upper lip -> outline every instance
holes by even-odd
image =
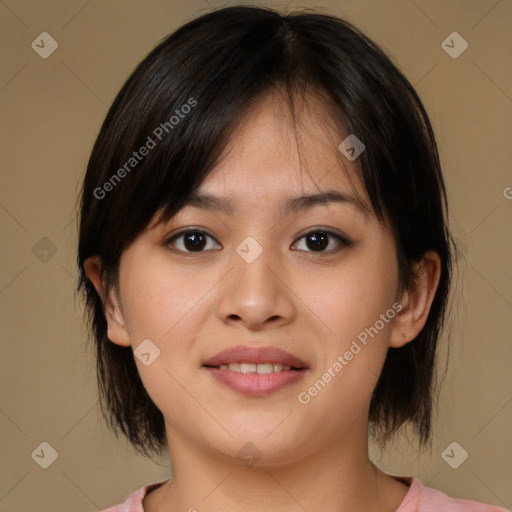
[[[283,350],[276,347],[265,347],[243,346],[240,345],[223,350],[207,360],[202,364],[205,366],[218,366],[222,364],[239,363],[250,363],[254,364],[273,363],[284,365],[288,365],[297,368],[307,368],[307,364],[297,357]]]

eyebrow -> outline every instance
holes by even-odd
[[[326,205],[330,203],[347,204],[353,207],[365,216],[369,216],[369,210],[367,205],[360,199],[336,190],[330,190],[319,193],[304,195],[287,199],[282,204],[284,215],[306,210],[319,205]],[[190,195],[184,206],[189,206],[196,207],[212,211],[220,211],[230,215],[235,215],[235,210],[228,199],[208,194],[203,194],[195,192]]]

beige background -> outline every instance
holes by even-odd
[[[107,431],[98,414],[94,359],[86,350],[81,301],[75,296],[76,198],[92,145],[111,102],[137,63],[170,31],[201,12],[227,3],[196,1],[43,1],[7,0],[0,2],[0,49],[1,161],[0,218],[3,246],[0,270],[0,306],[2,329],[0,408],[1,457],[0,476],[0,512],[64,512],[97,510],[121,501],[142,485],[169,477],[167,453],[157,465],[134,454],[125,442]],[[414,476],[454,496],[512,507],[512,378],[511,373],[512,261],[511,222],[512,218],[511,131],[512,89],[512,4],[510,0],[450,1],[410,0],[348,1],[287,3],[291,6],[322,7],[355,23],[390,53],[423,98],[438,138],[451,209],[451,225],[464,253],[453,303],[451,357],[437,418],[432,452],[419,456],[406,439],[394,444],[382,458],[375,450],[372,456],[385,471]],[[440,457],[444,449],[455,440],[470,454],[467,460],[454,470]],[[40,57],[30,45],[45,30],[58,42],[58,48],[47,60]],[[440,45],[454,30],[468,42],[469,48],[455,60]],[[51,466],[43,470],[31,455],[45,441],[59,454]]]

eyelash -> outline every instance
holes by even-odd
[[[342,247],[349,247],[354,243],[345,237],[328,229],[318,226],[300,235],[294,243],[313,234],[324,234],[332,237],[336,239]],[[188,228],[177,233],[167,238],[164,243],[167,246],[172,245],[174,241],[182,237],[187,234],[202,234],[214,240],[216,239],[205,231],[194,228]],[[175,248],[171,248],[171,250],[189,255],[198,255],[207,251],[206,250],[194,251],[187,251]],[[304,251],[311,253],[321,255],[330,255],[340,250],[340,248],[332,250],[324,251]]]

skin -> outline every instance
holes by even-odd
[[[135,348],[148,337],[162,352],[148,367],[135,358],[140,376],[151,398],[164,415],[173,473],[172,480],[148,495],[144,501],[145,512],[198,510],[291,511],[378,511],[396,511],[409,488],[381,471],[368,460],[367,428],[370,399],[389,347],[399,347],[413,340],[424,326],[440,277],[440,257],[430,250],[418,266],[422,278],[399,296],[397,259],[393,236],[388,226],[382,229],[372,210],[367,217],[349,204],[329,203],[284,216],[279,201],[303,194],[334,189],[355,195],[335,153],[341,139],[322,123],[322,106],[311,97],[302,113],[302,155],[307,163],[308,175],[301,168],[289,112],[279,97],[268,94],[254,106],[221,160],[199,190],[231,199],[235,215],[187,206],[165,225],[152,223],[121,255],[118,292],[103,289],[99,277],[101,259],[92,256],[86,263],[86,272],[106,302],[109,339],[114,343]],[[247,397],[215,381],[201,364],[222,349],[241,344],[280,347],[307,362],[309,369],[302,381],[263,397]],[[308,389],[350,346],[359,333],[376,322],[396,301],[402,305],[402,310],[305,406],[298,402],[297,394]],[[319,226],[344,235],[354,243],[346,247],[330,235],[329,246],[318,253],[303,235]],[[189,227],[202,228],[208,235],[203,252],[193,252],[183,236],[172,245],[164,243],[169,236]],[[235,249],[249,235],[264,249],[253,263],[244,262]],[[248,441],[257,447],[262,457],[252,468],[240,463],[236,455]],[[370,201],[363,186],[354,178],[354,188],[370,209]],[[346,170],[355,178],[351,162],[345,160]]]

